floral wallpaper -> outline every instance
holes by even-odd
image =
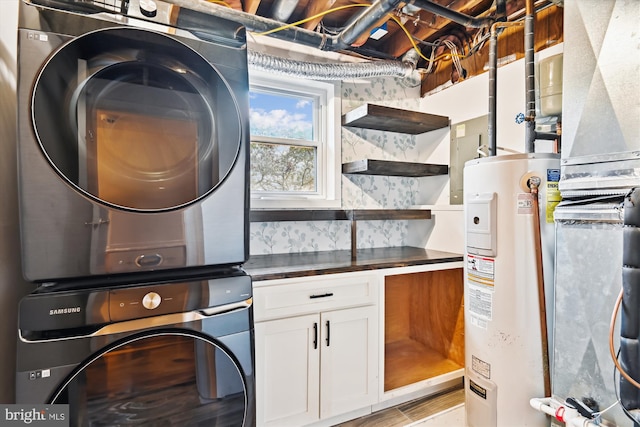
[[[294,253],[312,251],[349,250],[351,246],[351,230],[349,221],[308,221],[286,222],[251,223],[250,250],[251,255],[282,253]],[[342,205],[344,209],[405,209],[415,204],[419,193],[419,178],[361,175],[342,175]],[[342,127],[342,162],[348,162],[363,159],[392,160],[419,162],[424,155],[419,148],[414,135],[356,128]],[[342,110],[343,114],[365,103],[370,103],[418,111],[420,102],[420,87],[418,81],[410,81],[394,78],[376,78],[365,81],[342,82]],[[402,246],[408,234],[408,221],[359,221],[357,225],[357,248]]]

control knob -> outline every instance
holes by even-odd
[[[152,310],[156,308],[160,305],[162,299],[161,299],[160,295],[155,292],[148,292],[143,298],[142,303],[145,308],[149,310]]]

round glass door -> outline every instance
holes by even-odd
[[[247,408],[247,397],[243,377],[236,364],[224,349],[197,335],[166,334],[144,336],[105,351],[86,363],[70,377],[53,397],[50,403],[69,404],[70,414],[70,425],[87,426],[138,426],[142,425],[163,426],[243,426]]]
[[[65,181],[88,197],[116,208],[138,211],[156,211],[169,210],[184,206],[206,196],[222,182],[233,166],[240,148],[242,127],[236,100],[228,84],[210,63],[190,47],[166,35],[134,28],[112,28],[86,34],[67,43],[52,55],[41,71],[34,87],[32,101],[32,119],[36,137],[44,154],[52,166]]]

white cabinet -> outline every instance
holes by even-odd
[[[319,412],[319,370],[320,352],[314,348],[314,342],[317,342],[318,315],[305,315],[286,319],[255,323],[256,362],[257,410],[258,426],[296,425],[300,426],[318,420]]]
[[[378,398],[378,327],[377,284],[375,277],[358,275],[332,275],[300,280],[265,282],[254,290],[255,308],[255,319],[257,410],[258,426],[301,426],[375,404]]]
[[[321,405],[320,410],[321,418],[327,418],[375,403],[378,395],[377,358],[378,330],[377,325],[377,307],[368,306],[356,308],[332,311],[320,314],[321,326],[321,339],[320,343],[321,353],[320,375]]]

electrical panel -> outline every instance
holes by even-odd
[[[480,152],[488,153],[488,116],[486,115],[469,120],[451,125],[450,158],[450,204],[463,204],[463,173],[465,162],[477,158],[481,156]]]

